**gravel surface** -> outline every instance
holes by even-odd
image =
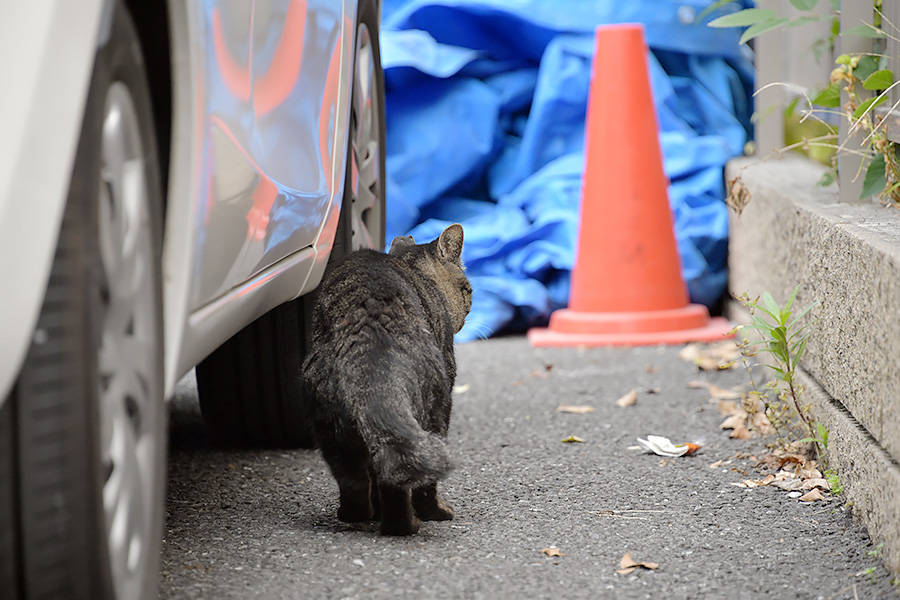
[[[899,597],[867,534],[839,498],[804,505],[775,487],[742,488],[731,484],[762,477],[749,455],[765,452],[761,440],[733,440],[718,426],[724,418],[705,390],[686,387],[690,380],[704,380],[725,387],[749,383],[744,369],[705,373],[677,356],[679,348],[571,349],[532,349],[524,338],[515,336],[458,346],[459,372],[449,439],[458,467],[442,485],[443,495],[457,513],[453,521],[424,523],[418,535],[406,538],[381,537],[376,524],[348,525],[336,520],[337,487],[316,451],[235,451],[211,447],[196,405],[196,391],[188,381],[180,386],[171,407],[171,459],[160,599],[391,598],[551,598],[682,599],[715,598],[818,599],[895,598]],[[632,449],[648,433],[704,444],[696,456],[667,459]],[[617,575],[620,560],[628,551],[636,561],[658,563],[658,568]],[[558,404],[591,405],[596,411],[582,415],[556,412]],[[614,402],[636,387],[639,395],[635,405],[621,409]],[[549,556],[541,550],[556,547],[562,556]],[[585,443],[561,443],[572,434]],[[709,464],[729,460],[733,462],[716,469]]]

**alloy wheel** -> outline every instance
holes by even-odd
[[[372,37],[366,24],[360,24],[357,35],[356,62],[354,71],[353,94],[351,107],[350,144],[352,211],[352,248],[382,248],[384,223],[383,204],[384,185],[381,179],[381,144],[383,123],[381,118],[382,110],[376,79],[378,67]]]
[[[159,284],[154,271],[154,246],[149,214],[148,189],[140,129],[134,102],[128,88],[120,82],[114,82],[109,89],[104,115],[101,151],[101,181],[99,197],[100,298],[102,309],[102,335],[99,346],[100,450],[104,477],[102,495],[112,578],[117,598],[138,598],[142,592],[143,577],[156,534],[152,517],[158,495],[155,489],[162,439],[159,433],[166,407],[160,401],[158,332],[160,328],[158,297],[153,291]]]

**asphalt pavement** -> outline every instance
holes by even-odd
[[[828,599],[898,598],[897,592],[868,535],[839,496],[806,504],[771,486],[739,487],[743,479],[761,479],[768,471],[753,468],[766,450],[761,439],[736,440],[719,427],[724,417],[706,389],[688,387],[689,381],[703,381],[723,387],[750,386],[746,370],[703,371],[678,356],[679,347],[533,349],[523,337],[510,337],[457,346],[458,376],[449,441],[458,467],[440,487],[457,514],[453,521],[424,523],[418,535],[402,538],[381,537],[376,524],[348,525],[336,520],[337,486],[316,451],[246,451],[217,448],[210,443],[197,407],[196,392],[188,379],[179,386],[171,407],[169,484],[160,599],[415,599],[595,598],[676,600],[705,598]],[[650,434],[703,445],[695,455],[667,459],[636,449],[636,439]],[[626,552],[635,562],[648,564],[627,574],[616,573]],[[581,414],[557,411],[559,405],[590,406],[595,410]],[[636,388],[636,403],[622,408],[615,402]],[[562,442],[573,435],[584,441]]]

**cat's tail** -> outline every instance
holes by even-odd
[[[418,424],[411,413],[403,414],[380,415],[371,413],[366,416],[366,422],[361,429],[372,454],[373,466],[380,482],[401,487],[416,487],[443,479],[453,468],[446,441],[437,435],[424,431]]]

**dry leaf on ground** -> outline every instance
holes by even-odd
[[[786,452],[780,449],[773,451],[772,454],[778,462],[778,468],[788,463],[794,463],[801,467],[809,461],[809,458],[804,454],[793,452]]]
[[[543,370],[537,369],[533,370],[529,373],[529,377],[536,378],[547,378],[553,368],[553,365],[549,363],[545,363]]]
[[[752,436],[752,432],[744,426],[742,424],[741,426],[735,427],[729,437],[732,439],[750,439]]]
[[[718,402],[718,407],[722,415],[727,416],[733,415],[739,412],[744,412],[742,408],[740,408],[736,402],[728,400],[723,400]]]
[[[799,501],[804,502],[812,502],[824,500],[825,498],[819,489],[816,488],[811,490],[799,498]]]
[[[775,475],[775,479],[771,485],[772,485],[786,491],[794,491],[799,489],[803,486],[803,481],[792,473],[788,471],[781,470]]]
[[[732,463],[732,460],[728,459],[730,460],[720,460],[710,464],[708,467],[714,469],[722,467],[728,465]]]
[[[551,547],[544,548],[540,551],[549,557],[555,557],[566,556],[565,553],[562,553],[559,548],[551,546]]]
[[[728,389],[704,381],[694,380],[687,383],[687,387],[693,389],[705,389],[709,392],[711,399],[724,400],[733,400],[740,399],[742,393],[739,385]]]
[[[720,429],[734,429],[746,427],[746,422],[748,414],[742,410],[738,410],[737,412],[733,413],[724,420],[720,425]]]
[[[820,488],[829,492],[831,488],[827,480],[823,478],[811,478],[809,479],[804,479],[800,489],[811,489]]]
[[[658,563],[648,562],[638,562],[632,559],[630,552],[627,552],[620,561],[619,569],[616,570],[617,573],[625,575],[629,574],[639,568],[651,570],[655,570],[659,567]]]
[[[572,435],[568,437],[561,440],[562,443],[584,443],[585,441],[584,439],[580,437],[575,435]]]
[[[584,414],[592,412],[595,410],[594,407],[586,405],[575,405],[561,404],[556,408],[556,412],[560,412],[574,414]]]
[[[823,477],[822,473],[817,468],[817,461],[813,460],[803,463],[798,471],[798,475],[806,479],[817,479]]]
[[[745,479],[740,483],[732,483],[738,487],[753,488],[761,486],[772,486],[790,492],[790,497],[797,498],[805,502],[812,502],[826,499],[821,490],[830,491],[830,484],[823,478],[806,478],[793,472],[781,469],[777,474],[769,474],[761,480],[751,480]],[[808,469],[808,473],[815,469]],[[807,491],[806,495],[801,493]]]
[[[727,369],[737,367],[736,361],[740,356],[740,350],[734,341],[728,340],[711,344],[694,343],[686,345],[679,353],[679,357],[695,364],[699,369],[710,371]]]
[[[636,403],[637,397],[637,389],[633,389],[622,397],[616,401],[617,406],[622,407],[627,407],[632,405]]]
[[[756,412],[751,419],[751,424],[760,435],[767,436],[775,432],[775,430],[768,418],[763,412]]]

